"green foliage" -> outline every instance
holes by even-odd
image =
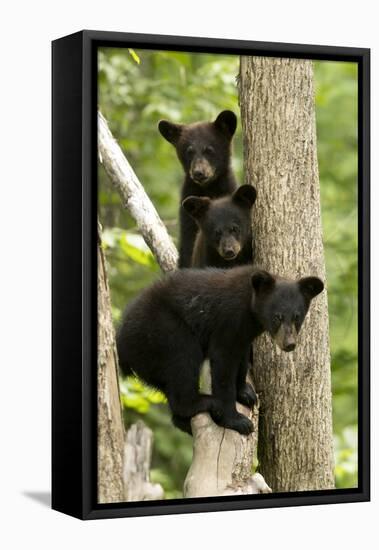
[[[112,311],[114,320],[118,323],[121,317],[123,307],[147,285],[155,280],[159,272],[159,267],[154,257],[141,236],[133,229],[126,231],[117,227],[105,227],[102,234],[102,244],[108,265],[108,274],[112,296]]]
[[[357,426],[349,426],[340,433],[335,436],[335,447],[336,465],[335,469],[336,483],[336,488],[350,488],[358,486],[357,475]]]
[[[162,393],[155,389],[150,388],[135,376],[129,376],[120,381],[120,387],[121,399],[123,406],[145,415],[149,410],[151,404],[155,404],[166,403],[167,401],[165,397]]]
[[[182,170],[171,145],[162,138],[156,128],[161,117],[177,122],[214,119],[221,110],[228,109],[239,112],[236,82],[239,60],[237,56],[217,56],[208,54],[103,48],[99,53],[99,105],[113,132],[175,241],[177,237],[177,216]],[[336,448],[336,482],[338,487],[356,486],[357,478],[357,212],[356,206],[357,184],[357,66],[351,63],[315,62],[316,110],[323,227],[328,284],[334,425]],[[104,227],[103,244],[107,261],[114,319],[118,324],[123,307],[146,286],[160,276],[156,261],[137,232],[134,222],[121,204],[117,193],[109,186],[103,168],[99,165],[99,218]],[[173,427],[164,397],[132,377],[120,381],[125,420],[127,426],[142,416],[155,434],[152,479],[163,484],[167,498],[180,498],[184,478],[192,458],[192,438]],[[236,132],[233,163],[237,176],[242,184],[242,141],[240,124]]]
[[[358,154],[357,145],[357,63],[319,62],[315,63],[316,109],[322,216],[327,277],[330,326],[330,340],[332,367],[333,417],[336,446],[336,480],[338,488],[355,486],[357,482],[357,387],[358,365],[357,361],[358,339],[357,299],[358,281],[357,179]]]

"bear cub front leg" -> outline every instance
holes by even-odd
[[[244,352],[244,356],[239,368],[237,376],[237,401],[242,404],[250,408],[257,404],[258,399],[253,387],[246,380],[247,374],[251,367],[253,359],[253,353],[252,348],[250,345],[249,348]]]
[[[254,429],[253,425],[248,417],[238,412],[236,408],[237,390],[237,384],[239,372],[239,365],[226,353],[222,353],[221,350],[211,358],[212,393],[218,405],[211,410],[211,415],[214,421],[220,426],[238,431],[241,435],[249,435]],[[252,397],[251,392],[246,387],[245,396]]]

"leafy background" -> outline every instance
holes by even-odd
[[[235,56],[104,48],[99,51],[99,106],[132,166],[165,223],[175,242],[177,238],[177,212],[182,171],[172,146],[161,137],[157,129],[157,121],[163,117],[179,123],[214,119],[221,110],[228,109],[239,112],[236,82],[239,59]],[[323,232],[327,268],[332,366],[333,415],[336,463],[335,472],[337,488],[357,486],[357,65],[353,63],[314,61],[317,125]],[[99,164],[99,215],[103,228],[103,245],[107,259],[114,321],[119,322],[122,310],[132,297],[159,276],[159,267],[136,230],[134,222],[121,205],[119,197],[110,187],[103,169]],[[132,377],[120,381],[126,426],[141,417],[153,429],[155,440],[151,479],[162,484],[167,498],[181,497],[183,482],[192,457],[191,438],[173,427],[164,397]],[[239,124],[235,138],[233,165],[239,181],[243,183],[241,128]]]

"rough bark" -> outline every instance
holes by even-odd
[[[98,380],[98,503],[120,502],[124,500],[123,465],[124,441],[124,428],[119,393],[117,360],[108,284],[104,257],[99,244],[98,247]]]
[[[98,150],[99,158],[110,180],[120,196],[124,207],[128,209],[135,221],[145,241],[155,256],[159,265],[164,272],[175,270],[177,263],[178,253],[167,231],[156,210],[118,144],[113,137],[103,116],[98,112]]]
[[[240,102],[244,141],[245,179],[257,188],[257,200],[254,208],[253,227],[256,263],[274,273],[292,277],[316,275],[325,280],[325,269],[320,211],[320,195],[317,158],[313,74],[311,61],[257,57],[242,57],[240,67]],[[259,469],[274,492],[326,489],[334,486],[333,466],[332,411],[327,296],[326,290],[314,300],[302,329],[296,350],[289,354],[279,351],[267,336],[259,337],[254,346],[254,362],[253,377],[261,404],[258,453]]]
[[[138,421],[130,427],[127,433],[125,444],[124,476],[125,490],[125,501],[159,500],[165,496],[161,485],[150,482],[150,471],[153,443],[153,433],[142,421]]]
[[[255,433],[247,438],[233,431],[220,428],[213,422],[208,414],[204,413],[192,418],[194,459],[186,480],[184,490],[185,496],[211,496],[236,492],[270,492],[261,476],[252,477],[251,471],[256,438]],[[177,252],[169,236],[154,207],[111,133],[103,116],[99,112],[98,125],[99,159],[115,188],[118,192],[124,205],[135,220],[143,237],[157,259],[163,272],[168,272],[177,268]]]

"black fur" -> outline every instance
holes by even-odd
[[[181,193],[181,202],[190,195],[194,196],[215,198],[227,195],[233,192],[237,186],[231,166],[231,148],[232,138],[236,130],[237,120],[235,115],[230,111],[222,111],[214,122],[199,122],[191,124],[175,124],[165,120],[160,121],[158,127],[162,136],[174,146],[185,173],[185,177]],[[179,213],[180,223],[179,267],[190,267],[193,247],[197,229],[196,223],[181,206]]]
[[[244,266],[226,270],[214,269],[185,269],[168,275],[145,290],[126,310],[117,335],[117,344],[120,366],[124,374],[135,373],[150,385],[159,389],[166,394],[173,416],[173,423],[182,430],[190,431],[190,418],[198,413],[208,411],[216,423],[244,434],[251,433],[252,424],[248,418],[237,412],[235,404],[236,400],[251,407],[256,397],[250,385],[246,384],[246,376],[249,363],[251,341],[266,330],[275,338],[278,332],[285,334],[285,327],[295,324],[298,333],[307,312],[311,299],[323,289],[323,283],[314,277],[293,281],[284,280],[248,266]],[[206,358],[210,359],[212,382],[212,396],[199,394],[199,374],[202,363]]]
[[[183,207],[197,223],[199,228],[194,245],[191,263],[192,267],[211,267],[228,268],[253,262],[252,234],[251,225],[251,210],[256,198],[256,189],[250,185],[242,185],[232,195],[218,199],[211,200],[206,197],[189,197],[183,201]]]

